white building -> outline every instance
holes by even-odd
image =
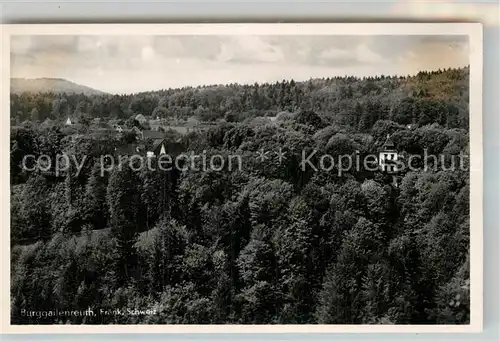
[[[398,170],[398,166],[396,162],[398,161],[398,153],[392,140],[391,140],[389,135],[387,135],[387,138],[379,153],[379,166],[382,171],[389,173],[393,173]]]

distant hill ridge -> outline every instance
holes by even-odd
[[[106,94],[105,92],[71,82],[67,80],[59,78],[36,78],[32,79],[20,78],[11,78],[11,82],[10,89],[11,93],[15,93],[19,94],[24,92],[33,93],[42,93],[46,92],[61,93],[83,94],[86,95],[102,95]]]
[[[70,114],[78,113],[85,114],[90,118],[108,118],[127,119],[138,115],[186,120],[193,117],[202,122],[225,120],[229,122],[241,122],[259,116],[275,117],[280,112],[313,111],[330,124],[349,127],[361,132],[369,131],[378,119],[388,119],[401,124],[438,122],[448,127],[468,128],[469,112],[469,67],[429,71],[421,71],[415,75],[399,76],[379,76],[367,77],[341,76],[311,79],[307,81],[284,80],[280,82],[253,84],[238,84],[195,86],[172,89],[153,90],[139,93],[115,95],[111,94],[83,95],[74,96],[68,86],[61,93],[45,91],[56,91],[57,87],[45,88],[32,96],[22,96],[14,90],[11,94],[11,114],[15,121],[35,120],[41,122],[48,118],[65,118]],[[81,87],[67,81],[50,79],[49,83],[78,86],[77,92],[86,94],[87,87]]]

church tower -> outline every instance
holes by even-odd
[[[393,142],[390,138],[390,135],[387,135],[386,141],[379,152],[379,166],[382,171],[391,174],[396,173],[398,170],[396,162],[398,159],[398,153]]]

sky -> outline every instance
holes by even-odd
[[[28,78],[61,78],[110,93],[127,93],[190,86],[215,84],[276,82],[284,79],[300,81],[316,78],[351,75],[355,76],[398,75],[414,74],[420,71],[467,66],[469,62],[468,36],[361,36],[357,35],[347,36],[332,35],[328,36],[283,36],[233,35],[173,36],[49,35],[20,35],[11,37],[11,77]]]

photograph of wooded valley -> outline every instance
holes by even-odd
[[[470,324],[469,281],[469,49],[467,36],[190,36],[20,35],[11,38],[10,133],[10,168],[11,324]]]

